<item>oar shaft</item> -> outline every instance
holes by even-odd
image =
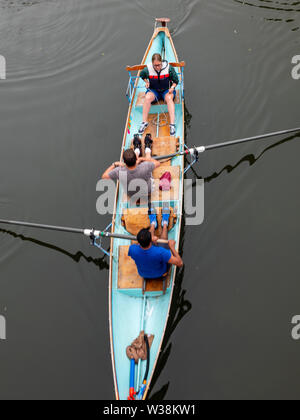
[[[264,139],[275,136],[287,134],[295,132],[300,131],[300,128],[294,128],[296,129],[291,129],[274,132],[256,136],[250,137],[245,138],[227,142],[222,143],[218,143],[213,145],[204,146],[206,151],[229,146],[248,142]]]
[[[195,154],[195,150],[199,153],[203,153],[203,152],[216,149],[239,144],[268,138],[273,137],[279,135],[283,135],[296,132],[300,132],[300,127],[298,128],[283,130],[279,131],[251,137],[220,143],[214,144],[212,145],[196,147],[175,153],[167,155],[159,156],[152,157],[157,160],[170,159],[177,156],[181,156],[191,154]]]
[[[47,230],[66,232],[80,234],[82,234],[89,237],[92,233],[96,237],[102,236],[103,237],[122,239],[129,240],[129,241],[133,240],[137,240],[136,236],[132,235],[122,234],[116,233],[104,232],[99,230],[89,229],[82,229],[69,227],[65,227],[50,225],[31,223],[29,222],[15,221],[0,219],[0,223],[12,225],[24,226],[26,227],[37,228]],[[168,243],[168,241],[159,239],[157,243]]]
[[[168,154],[170,155],[165,155],[153,156],[153,159],[158,160],[168,159],[178,156],[186,154],[188,154],[188,151],[187,153],[185,152],[176,152],[178,153]]]
[[[8,220],[0,219],[0,223],[6,224],[23,226],[48,230],[67,232],[80,234],[84,234],[84,229],[80,229],[67,227],[56,226],[50,225],[31,223],[27,222],[13,221]]]

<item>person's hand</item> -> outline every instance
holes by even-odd
[[[116,167],[120,167],[125,165],[121,162],[117,161],[118,162],[114,162],[114,166]]]
[[[158,240],[158,237],[154,235],[152,238],[152,242],[156,245]]]
[[[173,94],[174,90],[174,89],[172,86],[169,90],[169,94]]]
[[[150,82],[148,81],[146,81],[145,84],[146,89],[149,89],[150,85]]]
[[[176,242],[175,240],[171,240],[171,238],[168,242],[170,248],[175,248]]]

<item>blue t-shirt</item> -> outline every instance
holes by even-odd
[[[168,262],[172,256],[171,251],[162,247],[157,246],[153,245],[148,249],[144,249],[139,245],[134,245],[130,246],[128,254],[136,263],[139,275],[144,278],[153,279],[162,277],[168,270]]]

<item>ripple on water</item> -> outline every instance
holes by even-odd
[[[147,2],[140,0],[135,0],[135,4],[138,11],[148,18],[149,21],[153,21],[156,17],[168,17],[171,19],[171,23],[169,24],[169,28],[172,36],[176,33],[181,29],[183,24],[187,21],[194,8],[194,7],[197,2],[196,0],[166,0],[163,2],[160,0],[152,0],[151,2]]]
[[[91,0],[87,2],[79,2],[75,0],[58,1],[52,0],[43,1],[21,2],[16,1],[0,3],[0,7],[3,11],[0,18],[0,28],[2,35],[2,44],[1,49],[6,50],[9,57],[8,64],[9,77],[6,83],[22,82],[29,79],[41,79],[58,75],[95,60],[96,55],[99,59],[103,59],[101,52],[105,51],[110,41],[114,23],[113,19],[107,19],[105,13],[97,13],[93,12],[99,7],[97,0]],[[108,1],[102,4],[103,9],[110,5]],[[16,9],[20,13],[15,13]]]
[[[268,13],[275,12],[275,16],[267,16],[263,19],[268,22],[280,22],[294,25],[295,20],[298,16],[298,12],[300,12],[300,1],[290,1],[292,2],[273,0],[251,0],[253,1],[245,0],[233,0],[233,1],[242,5],[246,7],[254,7],[268,11]],[[294,32],[299,29],[298,25],[297,27],[294,26],[289,29]],[[286,16],[282,15],[282,12],[286,12]]]

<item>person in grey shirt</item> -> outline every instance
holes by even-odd
[[[160,166],[160,162],[151,157],[151,149],[146,150],[145,157],[137,157],[137,152],[132,149],[126,149],[123,154],[123,158],[124,162],[115,162],[102,174],[102,179],[106,179],[119,180],[128,196],[131,197],[136,194],[138,194],[138,198],[147,197],[151,194],[152,188],[152,174],[154,169]]]

